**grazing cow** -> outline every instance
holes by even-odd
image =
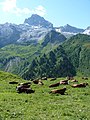
[[[16,88],[17,91],[19,91],[23,88],[29,88],[30,86],[31,85],[27,84],[20,83]]]
[[[85,87],[89,84],[87,83],[79,83],[81,84],[76,84],[72,85],[72,87],[77,88]]]
[[[9,84],[18,84],[18,82],[14,81],[10,81]]]
[[[59,84],[65,84],[63,85],[69,84],[68,80],[63,80],[59,82],[61,83]]]
[[[56,80],[56,76],[55,78],[51,78],[50,82],[51,81],[52,81]]]
[[[19,93],[23,93],[23,92],[28,94],[29,93],[34,93],[36,91],[31,89],[31,88],[19,87],[20,88],[16,91]]]
[[[47,80],[47,77],[42,77],[41,79],[43,80]]]
[[[52,90],[48,93],[54,93],[54,94],[58,93],[59,94],[64,95],[64,94],[66,90],[66,88],[63,88],[61,89]]]
[[[56,87],[60,85],[60,82],[57,83],[49,85],[49,87]]]

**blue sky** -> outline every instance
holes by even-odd
[[[90,26],[90,0],[0,0],[0,24],[7,22],[12,23],[18,24],[22,24],[26,18],[30,17],[33,14],[38,14],[42,16],[47,20],[53,23],[54,26],[62,26],[68,24],[81,28],[88,28],[86,27]]]

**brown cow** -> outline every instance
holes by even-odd
[[[61,79],[60,84],[69,84],[68,80],[62,80]]]
[[[76,84],[72,85],[72,87],[77,88],[85,87],[89,84],[87,83],[79,83],[81,84]]]
[[[60,85],[60,82],[57,83],[49,85],[49,87],[56,87]]]
[[[61,89],[52,90],[48,93],[54,93],[54,94],[58,93],[59,94],[64,95],[64,94],[66,90],[66,88],[63,88]]]

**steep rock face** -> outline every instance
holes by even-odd
[[[1,24],[0,27],[0,47],[2,47],[6,45],[11,44],[18,43],[16,44],[24,43],[28,42],[29,44],[33,43],[37,43],[39,40],[43,39],[46,34],[51,30],[53,29],[53,24],[49,22],[42,17],[41,17],[38,15],[35,14],[33,15],[29,18],[25,20],[24,24],[17,25],[9,23]]]
[[[24,23],[26,23],[32,26],[39,26],[47,28],[53,28],[53,24],[49,22],[42,17],[36,14],[33,14],[30,18],[26,19],[25,19]]]
[[[40,40],[42,40],[45,36],[51,29],[48,29],[40,27],[36,27],[32,26],[34,27],[29,27],[29,29],[28,30],[21,33],[20,36],[20,37],[17,41],[17,42],[21,43],[30,42],[28,43],[32,42],[30,43],[36,43]]]
[[[7,23],[5,24],[0,25],[0,47],[2,47],[9,44],[15,43],[17,40],[18,39],[20,38],[20,33],[15,26],[15,25]]]

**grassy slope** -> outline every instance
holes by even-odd
[[[82,120],[90,120],[90,103],[89,105],[90,97],[90,89],[88,85],[86,88],[73,88],[69,85],[66,85],[67,89],[66,94],[64,95],[55,95],[47,93],[52,89],[54,89],[55,88],[50,88],[48,87],[50,84],[58,82],[61,79],[65,79],[63,78],[59,78],[55,81],[50,81],[49,79],[46,81],[44,81],[44,86],[41,86],[32,84],[32,89],[35,89],[35,93],[31,94],[20,94],[16,93],[16,85],[8,85],[9,81],[15,80],[21,82],[23,82],[23,80],[16,76],[8,73],[0,72],[0,118],[2,118],[2,120],[42,120]],[[79,82],[83,81],[80,77],[76,77],[77,80],[79,80]],[[89,83],[90,86],[90,77],[89,80],[87,80],[85,81]],[[65,85],[60,85],[62,86],[60,86],[56,88],[61,88]],[[72,84],[71,82],[70,84]]]

